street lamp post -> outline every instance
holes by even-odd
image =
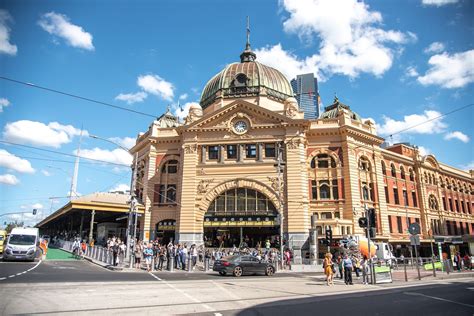
[[[126,246],[127,244],[125,257],[129,260],[131,266],[132,264],[130,247],[132,239],[131,234],[132,225],[135,231],[137,226],[133,226],[133,217],[136,211],[137,202],[135,192],[136,181],[137,163],[137,153],[134,160],[134,167],[131,166],[132,171],[130,191],[130,205],[127,225],[126,232],[127,239]],[[95,135],[88,135],[92,138],[102,140],[113,144],[123,150],[129,153],[129,149],[128,149],[117,143],[108,139],[103,138]]]

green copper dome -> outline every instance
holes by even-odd
[[[211,79],[209,81],[204,88],[201,96],[200,105],[204,109],[215,101],[218,96],[225,98],[256,96],[265,94],[282,102],[288,98],[294,95],[291,85],[287,78],[278,70],[255,61],[256,55],[247,47],[241,55],[241,62],[229,64],[220,72]]]
[[[335,97],[333,104],[329,106],[325,107],[325,111],[321,114],[319,118],[322,119],[333,119],[338,117],[340,111],[344,109],[348,111],[350,114],[352,119],[361,122],[361,117],[356,113],[352,111],[348,105],[341,103],[337,97]]]

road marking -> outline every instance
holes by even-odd
[[[426,295],[421,293],[411,292],[404,292],[404,294],[409,295],[416,296],[420,296],[429,298],[442,301],[448,302],[460,305],[469,307],[474,308],[474,305],[467,304],[454,301],[438,297]]]
[[[0,278],[0,281],[4,280],[8,278],[13,278],[13,277],[21,275],[33,270],[41,264],[42,260],[38,260],[40,261],[33,267],[29,269],[28,269],[25,271],[14,274],[7,277]]]
[[[210,311],[215,311],[215,309],[208,305],[203,303],[202,301],[185,292],[185,291],[176,287],[165,280],[162,279],[150,272],[148,272],[150,275],[159,281],[165,284],[169,287],[179,292],[185,296],[189,299],[199,304]]]
[[[243,299],[231,291],[225,288],[225,287],[218,283],[213,280],[211,280],[211,283],[215,285],[214,286],[218,287],[222,291],[226,293],[231,297],[238,302],[239,305],[248,306],[241,300]],[[229,284],[233,286],[235,284],[229,283],[223,283],[225,284]],[[217,314],[219,313],[214,313]]]

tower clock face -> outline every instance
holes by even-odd
[[[245,133],[248,129],[248,125],[246,121],[242,120],[239,120],[234,123],[234,131],[239,134]]]

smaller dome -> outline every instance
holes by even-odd
[[[288,97],[285,101],[285,103],[296,103],[298,106],[298,102],[296,98],[294,97]]]
[[[192,104],[189,109],[190,110],[194,110],[199,109],[197,110],[202,110],[202,107],[198,104]]]
[[[342,110],[346,110],[349,112],[352,119],[357,121],[362,122],[362,120],[360,116],[356,113],[352,111],[348,105],[341,103],[337,97],[337,95],[334,99],[334,103],[332,105],[325,107],[325,111],[321,114],[319,118],[322,119],[333,119],[338,117],[340,111]]]

